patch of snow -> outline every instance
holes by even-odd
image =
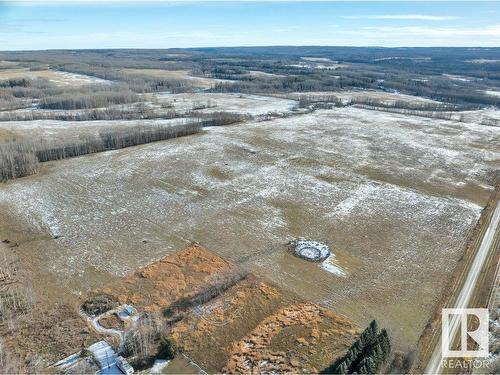
[[[342,267],[338,265],[336,259],[335,254],[331,253],[330,256],[321,263],[320,267],[326,271],[340,277],[346,277],[347,273]]]
[[[350,215],[354,208],[360,205],[362,205],[364,200],[375,193],[377,189],[374,185],[370,184],[365,184],[360,186],[354,191],[352,195],[340,202],[335,208],[328,216],[340,216],[342,217]]]
[[[478,64],[487,64],[500,63],[500,59],[474,59],[472,60],[466,60],[466,62]]]
[[[490,90],[485,90],[484,92],[488,95],[498,97],[500,97],[500,91]]]
[[[67,368],[74,365],[75,364],[80,360],[80,353],[75,353],[57,362],[52,367],[56,367],[62,370],[63,369]]]
[[[432,60],[432,58],[430,57],[400,57],[396,56],[395,57],[391,57],[377,58],[372,60],[374,61],[378,61],[397,60],[411,60],[417,62],[428,62]]]
[[[89,84],[104,84],[108,85],[113,83],[111,81],[103,79],[93,76],[74,73],[67,72],[63,71],[55,70],[53,72],[60,76],[49,80],[60,84],[67,85],[78,84],[82,85]]]
[[[275,112],[282,113],[290,112],[298,103],[294,100],[266,96],[246,94],[222,93],[194,93],[172,94],[159,93],[155,95],[160,103],[167,103],[175,108],[176,111],[181,112],[191,111],[198,106],[203,106],[207,107],[195,111],[205,113],[210,113],[222,111],[257,116]]]
[[[158,374],[162,373],[163,369],[171,362],[169,360],[157,359],[156,359],[151,369],[150,368],[150,373],[154,374]]]
[[[470,78],[458,75],[449,74],[443,73],[443,76],[452,80],[460,81],[465,82],[469,82],[473,80]]]
[[[302,60],[316,62],[333,62],[330,58],[322,57],[301,57]]]

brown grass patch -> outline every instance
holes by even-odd
[[[229,271],[234,268],[231,264],[200,246],[193,245],[172,255],[163,258],[141,269],[130,276],[120,280],[105,288],[93,291],[90,295],[108,294],[121,303],[131,304],[143,311],[152,312],[160,312],[177,300],[191,295],[197,292],[208,282],[212,275]]]
[[[107,294],[121,303],[131,303],[142,313],[147,311],[165,322],[170,321],[170,326],[165,333],[174,340],[181,350],[208,372],[251,372],[255,370],[290,372],[302,371],[315,372],[329,365],[351,345],[358,333],[356,326],[349,320],[319,306],[305,301],[296,295],[264,281],[251,274],[226,285],[215,294],[204,293],[210,286],[223,279],[217,276],[239,273],[237,267],[198,245],[193,245],[139,270],[133,275],[105,288],[94,291],[91,295]],[[194,300],[179,310],[174,310],[181,300]],[[196,299],[200,292],[209,299]]]
[[[56,361],[80,350],[82,344],[89,345],[97,338],[88,328],[85,321],[81,319],[75,307],[63,297],[56,300],[51,294],[63,296],[68,292],[61,289],[44,275],[33,274],[31,268],[18,253],[17,247],[10,247],[5,243],[0,243],[0,277],[0,305],[0,338],[5,351],[12,354],[18,364],[15,372],[38,372],[44,367]],[[0,373],[9,373],[14,370],[0,358]],[[16,301],[15,304],[10,303],[13,297]],[[14,241],[9,244],[14,246]]]
[[[329,311],[318,305],[306,302],[286,306],[264,320],[242,340],[234,344],[229,360],[222,372],[237,373],[306,372],[316,373],[326,367],[340,357],[352,343],[358,331],[352,322]]]
[[[124,322],[118,317],[116,313],[115,313],[107,315],[99,320],[100,325],[104,327],[105,328],[112,329],[123,330],[125,326]]]
[[[301,371],[316,372],[327,366],[344,353],[354,340],[358,332],[356,327],[352,322],[317,305],[306,302],[294,295],[262,281],[255,277],[248,277],[222,296],[202,307],[193,314],[176,325],[172,332],[172,336],[183,350],[207,371],[212,372],[244,373],[255,372],[296,372]]]

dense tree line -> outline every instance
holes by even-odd
[[[91,76],[114,82],[126,87],[136,93],[157,92],[161,92],[168,91],[173,93],[188,92],[194,91],[189,81],[177,79],[166,79],[156,78],[146,74],[135,73],[133,74],[128,73],[114,67],[98,65],[84,64],[62,64],[57,67],[62,71]],[[160,68],[154,64],[145,66],[148,68]],[[162,64],[161,68],[165,69],[166,66],[171,69],[175,67]],[[185,69],[186,67],[180,67],[176,66],[177,69]],[[119,67],[127,67],[123,63]],[[142,64],[139,68],[146,68]]]
[[[0,84],[0,97],[6,97],[30,99],[39,99],[56,95],[60,95],[66,92],[70,93],[74,93],[80,90],[89,91],[90,87],[85,88],[83,89],[62,87],[57,85],[46,78],[39,78],[29,79],[24,78],[20,79],[11,79]]]
[[[244,115],[237,113],[221,111],[209,113],[193,113],[193,115],[201,119],[203,126],[222,126],[234,124],[241,122],[247,119],[249,117]]]
[[[308,107],[311,105],[315,105],[321,103],[329,103],[333,104],[333,106],[337,107],[341,107],[346,105],[347,103],[337,96],[333,95],[323,95],[319,96],[315,95],[309,95],[303,94],[305,95],[300,95],[298,100],[299,102],[299,107],[302,108]]]
[[[0,112],[0,121],[20,121],[43,120],[78,121],[111,120],[132,120],[155,119],[170,119],[184,117],[184,115],[176,112],[173,108],[165,111],[155,111],[154,109],[146,107],[139,108],[139,106],[135,104],[126,109],[116,108],[104,108],[69,111],[21,111],[11,112],[13,111]]]
[[[244,79],[233,82],[218,82],[208,91],[215,92],[240,92],[253,94],[266,93],[295,92],[322,91],[336,91],[359,88],[402,93],[455,104],[467,105],[474,108],[486,105],[500,106],[500,98],[486,94],[482,92],[488,88],[476,82],[470,82],[457,84],[444,77],[433,77],[432,81],[418,83],[407,78],[398,77],[380,82],[359,72],[354,73],[344,69],[338,69],[334,73],[320,72],[308,75],[279,77],[255,77],[251,80]]]
[[[499,49],[433,48],[407,48],[403,49],[339,47],[257,47],[247,48],[235,47],[231,48],[211,48],[184,50],[114,50],[14,52],[0,52],[2,58],[36,69],[47,63],[53,69],[90,75],[126,84],[133,92],[193,90],[186,81],[164,80],[127,75],[121,68],[191,69],[194,75],[237,80],[233,88],[230,83],[220,83],[215,90],[233,92],[239,87],[246,92],[272,92],[334,90],[356,88],[367,88],[401,92],[453,103],[466,103],[474,105],[500,105],[500,98],[485,94],[484,90],[500,89]],[[334,70],[327,70],[302,58],[305,56],[326,58],[343,64]],[[284,77],[257,77],[247,73],[253,70],[288,76]],[[449,74],[466,76],[465,80],[450,79]],[[478,63],[484,59],[489,63]]]
[[[470,107],[465,106],[461,106],[439,102],[412,101],[410,100],[397,100],[389,102],[383,99],[372,98],[368,97],[356,97],[349,100],[348,104],[353,105],[362,105],[371,106],[379,108],[396,108],[408,110],[431,111],[436,111],[440,112],[445,111],[453,111],[471,109]]]
[[[117,129],[106,131],[101,131],[98,137],[89,137],[67,144],[59,145],[43,144],[43,148],[36,151],[36,155],[39,161],[43,162],[62,159],[84,155],[86,154],[118,149],[127,147],[179,137],[196,133],[202,129],[202,125],[198,122],[193,122],[179,125],[167,126],[158,125],[146,126],[138,126],[127,128]]]
[[[38,108],[45,109],[58,109],[69,110],[80,109],[105,108],[115,104],[120,104],[131,103],[139,101],[138,95],[129,90],[123,90],[119,91],[103,91],[87,93],[67,94],[41,99],[38,104]]]
[[[202,123],[197,121],[188,123],[170,126],[155,125],[151,126],[141,126],[103,131],[96,137],[86,137],[73,142],[60,144],[55,143],[19,141],[0,144],[0,181],[4,181],[33,174],[38,170],[40,162],[44,162],[52,160],[57,160],[127,147],[193,134],[202,130]]]
[[[329,374],[375,374],[387,360],[391,351],[391,346],[388,334],[385,329],[379,330],[377,322],[373,320],[360,336],[358,340],[351,346],[345,355],[330,366],[322,371],[322,373]]]
[[[454,61],[440,51],[425,49],[427,56],[423,57],[411,49],[403,51],[398,50],[319,48],[302,47],[297,49],[280,48],[262,49],[209,49],[200,54],[183,51],[182,57],[166,57],[159,51],[145,51],[143,56],[133,51],[97,51],[79,52],[73,55],[63,52],[37,52],[13,53],[21,64],[49,63],[52,69],[93,76],[112,81],[113,85],[95,84],[93,89],[58,86],[47,80],[13,80],[0,83],[0,107],[6,109],[19,108],[19,101],[14,105],[6,101],[22,98],[40,101],[41,108],[57,109],[80,108],[91,108],[132,101],[133,93],[158,92],[195,92],[189,80],[161,79],[144,74],[129,74],[122,68],[191,69],[192,74],[204,77],[231,79],[233,81],[216,83],[210,92],[274,93],[287,92],[332,91],[363,88],[415,95],[449,103],[480,107],[486,105],[500,106],[500,98],[486,94],[486,90],[500,89],[499,63],[479,64],[472,62],[480,56],[490,56],[492,51],[480,50],[477,56],[471,56],[467,50],[449,50],[450,55],[469,59]],[[318,57],[334,59],[343,63],[332,69],[324,69],[321,64],[303,60],[298,51]],[[466,78],[453,79],[449,74],[467,74]],[[250,74],[253,70],[275,75],[266,76]],[[334,51],[341,51],[339,55],[333,55]],[[285,55],[285,51],[289,51],[292,55]]]
[[[326,70],[312,66],[308,68],[295,67],[282,61],[263,64],[252,59],[245,62],[237,60],[231,63],[225,61],[225,75],[221,75],[221,67],[205,68],[205,75],[238,80],[234,82],[221,82],[216,84],[211,91],[216,92],[244,92],[248,93],[326,91],[335,91],[361,88],[404,93],[456,104],[464,104],[476,107],[483,105],[500,105],[500,98],[487,94],[483,91],[499,86],[500,77],[492,77],[476,79],[454,80],[438,71],[432,73],[431,79],[422,79],[422,73],[408,71],[390,70],[385,66],[371,65],[367,63],[343,66],[333,70]],[[239,66],[249,70],[259,70],[278,75],[274,77],[258,77],[241,74],[231,74]]]
[[[79,109],[101,108],[116,104],[124,104],[138,102],[143,100],[125,84],[91,84],[80,86],[61,86],[44,78],[28,79],[24,78],[0,82],[0,109],[4,110],[9,109],[24,108],[29,109],[39,108],[44,109],[62,109],[66,110]]]
[[[0,113],[3,111],[9,111],[26,108],[26,102],[13,97],[13,95],[0,93]],[[6,112],[9,113],[11,112]]]
[[[358,104],[356,106],[359,108],[400,114],[430,118],[437,119],[456,121],[461,122],[466,122],[470,121],[465,113],[461,113],[460,111],[434,110],[429,109],[425,110],[412,109],[408,109],[403,107],[391,107],[385,106],[377,107],[379,106]],[[500,120],[493,118],[486,118],[477,122],[478,124],[488,126],[500,126]]]
[[[342,107],[354,105],[361,108],[372,109],[383,111],[406,114],[419,115],[432,118],[448,119],[448,120],[460,118],[458,111],[473,109],[469,106],[437,102],[404,100],[392,100],[388,101],[387,99],[370,97],[369,95],[343,99],[333,94],[317,95],[303,95],[299,96],[299,107],[306,108],[311,106],[325,108],[322,104],[331,104],[331,107]]]
[[[0,181],[4,181],[33,174],[37,172],[39,168],[39,162],[35,154],[35,145],[31,142],[17,142],[11,141],[11,142],[0,144]]]
[[[0,81],[0,88],[5,88],[10,87],[8,88],[19,87],[27,87],[31,86],[31,81],[25,78],[20,78],[22,79],[11,79],[3,81]]]

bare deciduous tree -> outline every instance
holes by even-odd
[[[203,124],[197,121],[169,126],[156,125],[150,126],[141,126],[103,131],[96,137],[89,136],[70,143],[50,142],[11,141],[0,145],[0,181],[26,176],[36,173],[40,162],[63,159],[82,155],[127,147],[189,135],[201,131]]]

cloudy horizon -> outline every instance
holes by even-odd
[[[452,46],[457,47],[500,47],[499,2],[337,2],[213,2],[180,2],[154,1],[143,3],[128,1],[111,1],[100,3],[93,1],[65,2],[60,0],[51,2],[35,1],[13,2],[0,2],[0,50],[79,49],[110,48],[178,48],[236,46],[307,45],[353,46],[418,47]]]

